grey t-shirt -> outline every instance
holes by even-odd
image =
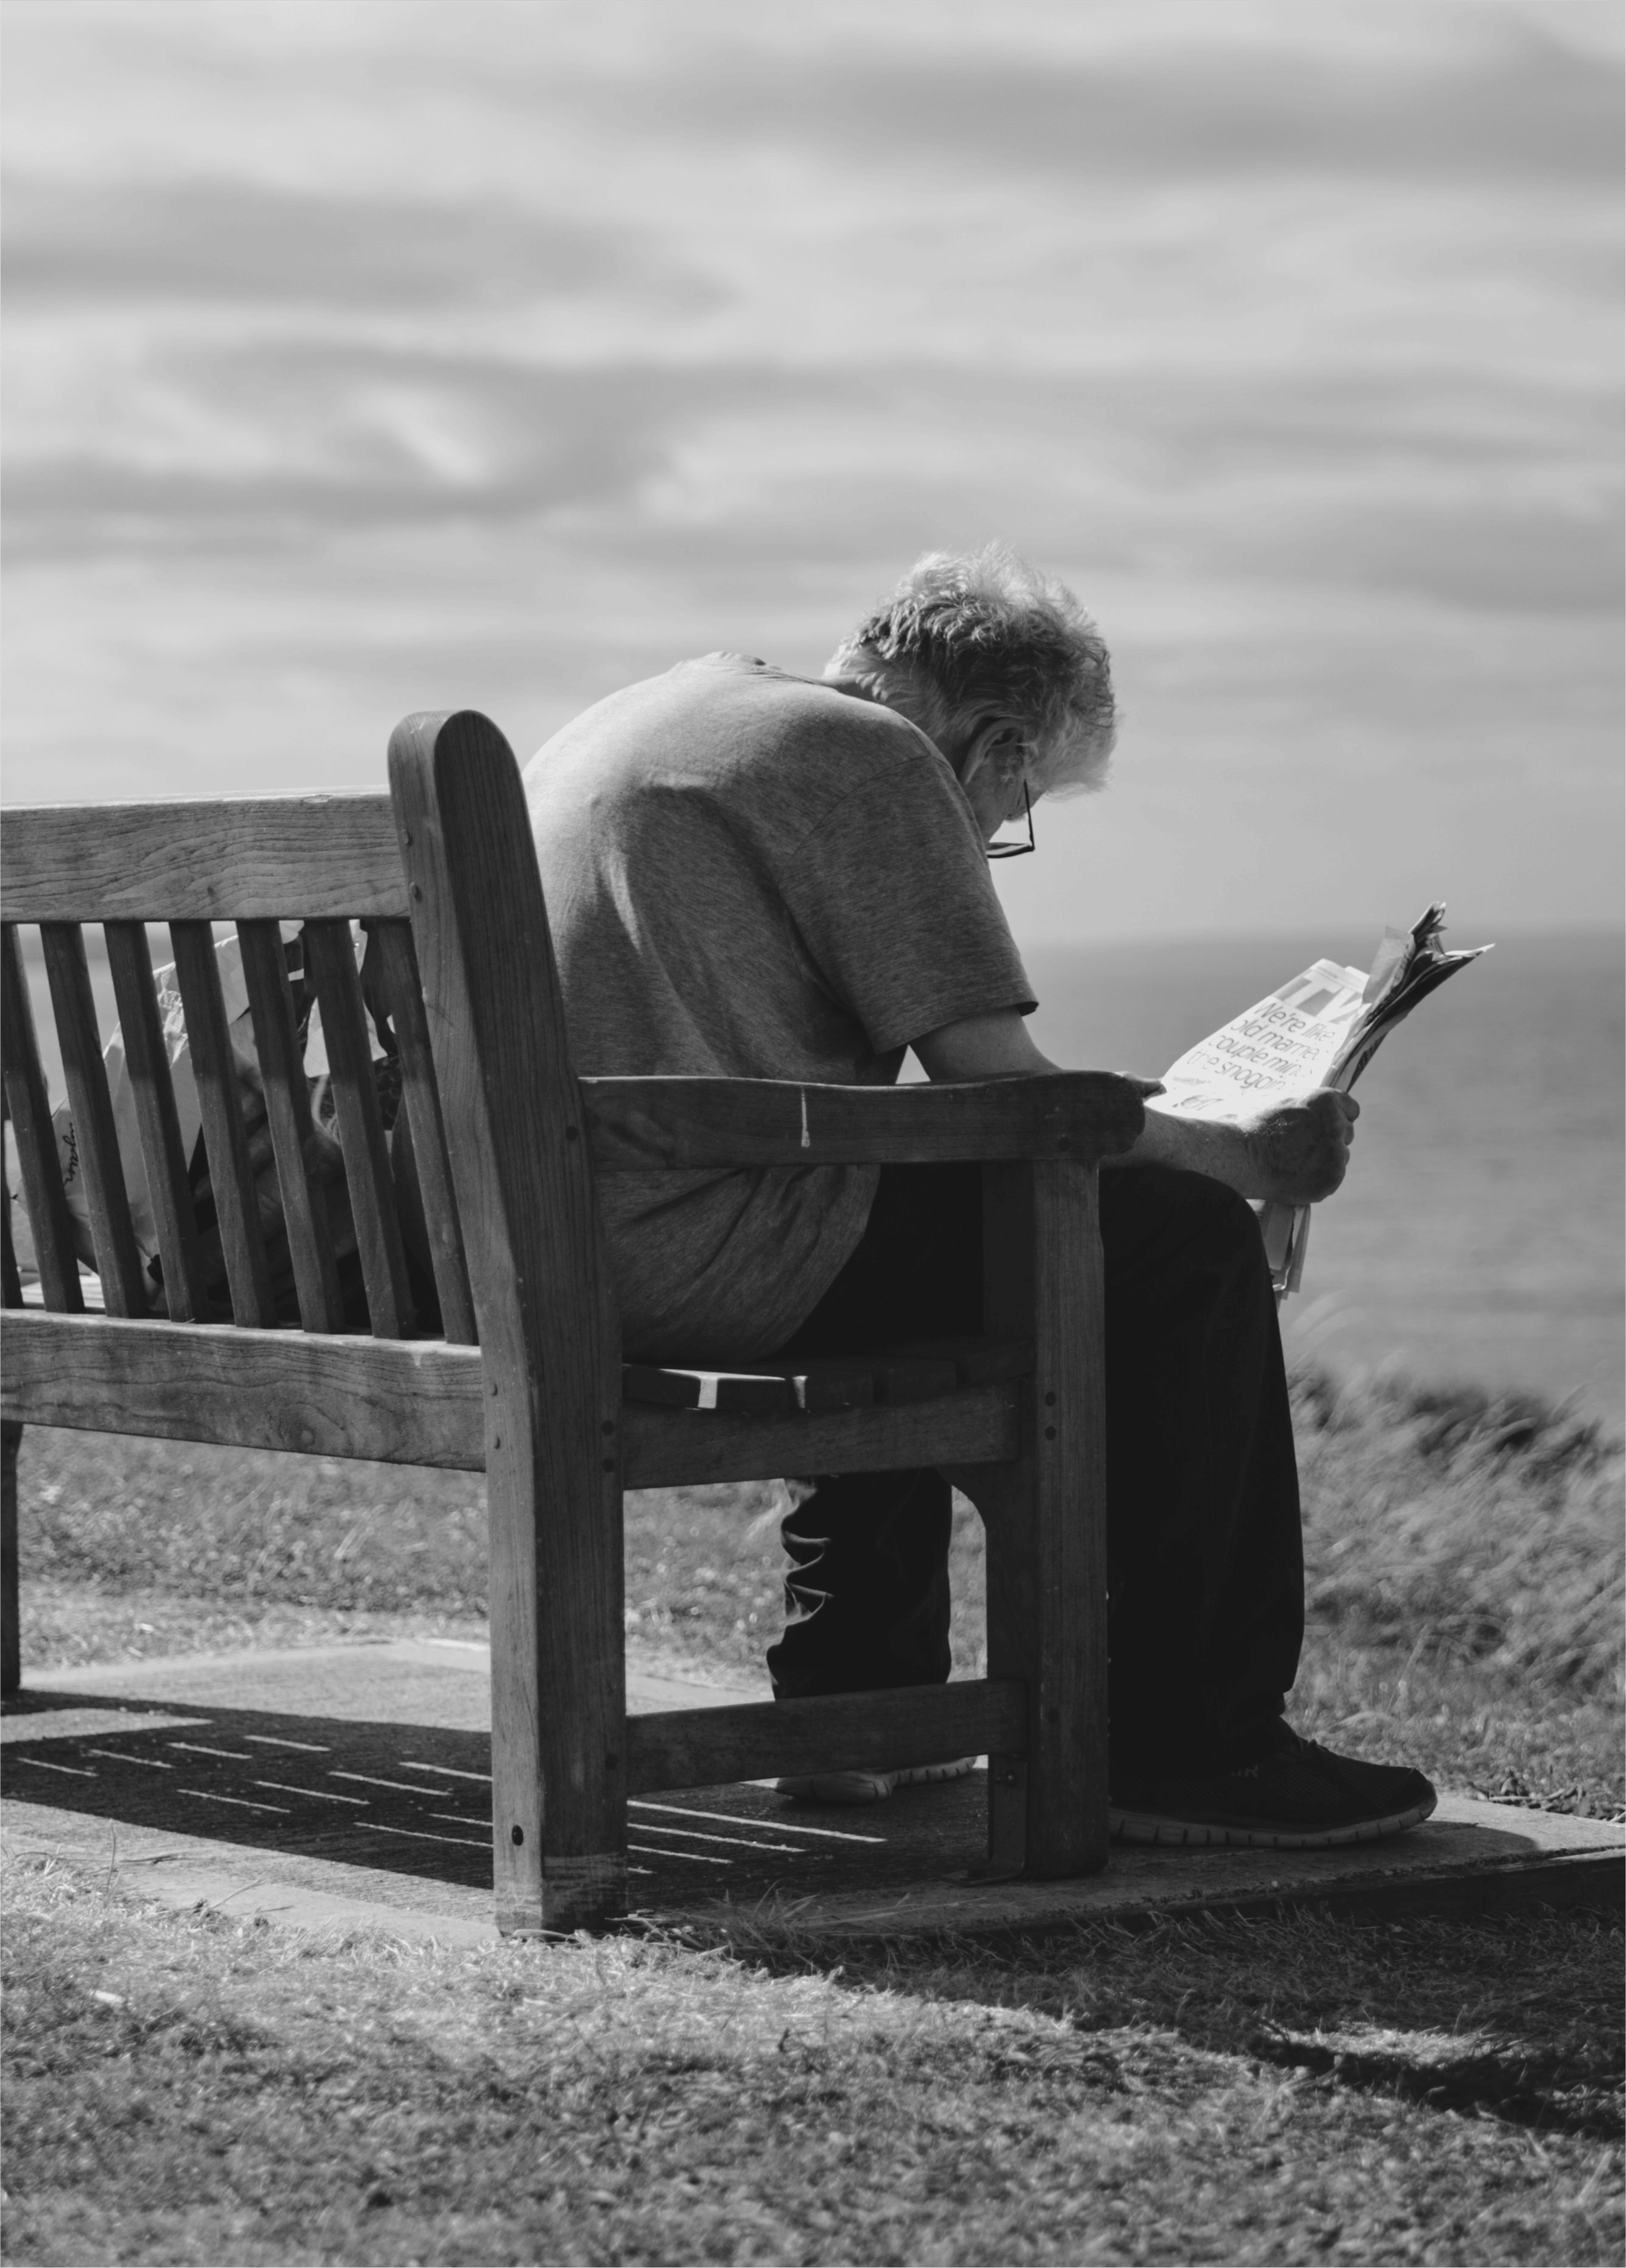
[[[577,1071],[581,1076],[687,1074],[849,1084],[894,1081],[908,1042],[962,1017],[1034,1005],[1034,995],[989,875],[983,842],[951,768],[925,735],[894,711],[735,654],[690,660],[595,704],[548,742],[526,769],[525,782]],[[739,1362],[771,1354],[814,1307],[860,1239],[876,1186],[876,1168],[850,1167],[605,1175],[598,1184],[629,1356]]]

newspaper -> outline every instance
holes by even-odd
[[[115,1024],[103,1054],[115,1135],[136,1248],[153,1285],[159,1284],[158,1230],[143,1160],[135,1090],[119,1025]],[[176,965],[167,962],[154,970],[154,988],[184,1157],[194,1160],[202,1121]],[[241,1104],[250,1124],[264,1118],[264,1105],[257,1101],[261,1081],[239,939],[235,931],[216,940],[216,964]],[[89,1197],[70,1104],[59,1100],[50,1114],[59,1166],[82,1273],[93,1273],[93,1247]],[[331,1116],[330,1071],[320,1004],[313,1001],[304,1029],[303,1057],[313,1113],[320,1122]],[[37,1256],[26,1204],[18,1201],[12,1222],[16,1261],[24,1285],[38,1281]],[[17,1192],[19,1176],[8,1123],[4,1160],[6,1192]],[[359,970],[367,942],[358,923],[350,924],[351,943]],[[285,947],[301,937],[302,924],[284,920],[278,930]],[[372,1047],[375,1061],[382,1050],[375,1036]]]
[[[1444,904],[1433,904],[1409,932],[1387,928],[1370,974],[1323,958],[1188,1051],[1166,1072],[1159,1109],[1214,1120],[1238,1122],[1264,1107],[1324,1086],[1348,1093],[1390,1031],[1445,980],[1491,947],[1447,951],[1442,943]],[[1312,1209],[1269,1202],[1260,1208],[1261,1227],[1279,1299],[1300,1289]]]

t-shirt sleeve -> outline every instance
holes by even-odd
[[[923,744],[899,754],[867,749],[864,778],[832,804],[786,860],[780,884],[807,951],[832,989],[859,1020],[875,1052],[883,1053],[961,1019],[1010,1009],[1030,1012],[1036,999],[990,878],[986,854],[968,805],[943,760]]]

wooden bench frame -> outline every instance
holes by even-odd
[[[598,1924],[625,1908],[628,1795],[786,1772],[907,1764],[969,1751],[990,1755],[990,1867],[1056,1877],[1093,1872],[1107,1860],[1103,1359],[1096,1168],[1139,1132],[1143,1106],[1129,1081],[1093,1072],[962,1086],[858,1088],[669,1078],[578,1079],[570,1070],[562,1001],[517,764],[500,733],[476,712],[409,717],[390,741],[390,793],[11,811],[4,836],[5,1072],[46,1305],[25,1308],[8,1241],[0,1417],[6,1422],[4,1684],[18,1684],[15,1456],[24,1422],[486,1471],[489,1498],[494,1864],[498,1926],[517,1933]],[[984,1168],[989,1331],[1033,1341],[1033,1373],[910,1405],[769,1415],[667,1409],[626,1400],[594,1175],[661,1169],[977,1160]],[[938,1465],[973,1498],[988,1528],[988,1677],[945,1686],[627,1718],[624,1683],[622,1495],[624,1488]],[[310,1122],[275,923],[303,921],[323,1013],[373,1335],[341,1328],[320,1187],[301,1163]],[[345,924],[362,917],[381,939],[445,1338],[414,1338],[388,1162],[370,1081],[366,1027]],[[210,923],[239,922],[303,1328],[276,1328],[224,1030]],[[195,1235],[142,924],[172,924],[235,1321],[200,1322]],[[151,1319],[121,1183],[79,924],[106,924],[171,1315]],[[14,925],[40,922],[107,1313],[82,1307]]]

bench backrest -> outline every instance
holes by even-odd
[[[401,1212],[409,1203],[416,1249],[428,1251],[445,1338],[467,1344],[481,1337],[482,1286],[544,1280],[579,1320],[601,1301],[590,1178],[550,943],[515,763],[503,737],[482,717],[409,718],[391,742],[392,792],[32,809],[8,812],[0,842],[4,1079],[46,1307],[67,1314],[83,1309],[80,1280],[18,930],[38,924],[97,1266],[109,1316],[141,1318],[156,1304],[132,1221],[83,932],[101,924],[126,1059],[126,1146],[132,1114],[171,1321],[297,1327],[314,1335],[344,1331],[344,1304],[281,924],[301,925],[304,980],[320,1009],[355,1246],[372,1336],[397,1339],[419,1333]],[[228,1300],[211,1300],[146,927],[168,924]],[[249,1020],[234,1035],[252,1049],[266,1120],[253,1156],[216,943],[221,924],[234,924]],[[367,1009],[394,1050],[410,1174],[394,1171],[372,1064]],[[281,1315],[254,1174],[269,1145],[285,1244]],[[549,1166],[528,1203],[516,1203],[511,1157],[493,1154],[492,1142]],[[356,921],[365,924],[367,998],[351,939]],[[8,1250],[4,1303],[22,1297]]]
[[[269,1328],[279,1319],[244,1113],[244,1081],[232,1046],[214,924],[234,922],[249,1020],[236,1034],[255,1059],[300,1326],[322,1334],[345,1327],[338,1266],[321,1177],[308,1155],[313,1126],[281,922],[303,924],[304,982],[319,1000],[351,1215],[373,1334],[404,1337],[416,1324],[395,1182],[390,1169],[349,923],[367,922],[372,990],[394,1037],[440,1305],[449,1336],[473,1338],[473,1312],[390,799],[360,795],[21,811],[8,814],[3,838],[5,1078],[46,1307],[71,1313],[82,1306],[71,1233],[20,954],[18,925],[37,922],[103,1296],[109,1314],[140,1317],[153,1307],[126,1195],[134,1161],[120,1151],[89,974],[83,926],[101,923],[125,1055],[125,1075],[172,1320],[226,1320],[228,1310],[210,1298],[146,924],[168,924],[232,1322]]]

